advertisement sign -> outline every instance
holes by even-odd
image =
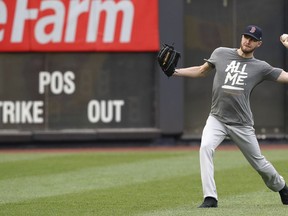
[[[44,52],[50,51],[54,52],[73,51],[138,51],[157,51],[159,48],[158,15],[158,0],[55,0],[0,0],[0,52],[25,52],[29,51]]]

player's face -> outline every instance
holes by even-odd
[[[246,35],[242,35],[241,44],[240,49],[241,47],[242,52],[246,54],[249,54],[254,52],[254,50],[260,46],[262,42],[261,41],[257,41],[257,40],[251,37]]]

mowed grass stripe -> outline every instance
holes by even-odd
[[[143,161],[155,159],[174,157],[178,155],[182,157],[183,153],[175,152],[168,152],[164,154],[156,152],[146,153],[137,152],[136,154],[132,153],[126,153],[112,152],[106,153],[96,152],[87,152],[85,153],[68,153],[64,154],[54,153],[48,153],[50,154],[42,153],[28,154],[28,156],[25,154],[0,154],[0,158],[2,158],[2,163],[0,163],[0,171],[2,171],[0,176],[0,180],[15,178],[20,177],[32,176],[61,173],[65,172],[76,171],[80,170],[84,168],[107,167],[113,165],[117,165],[127,163]]]
[[[59,153],[55,154],[47,153],[37,153],[33,154],[29,153],[0,153],[0,164],[3,163],[15,162],[20,161],[26,161],[37,160],[45,158],[58,157],[56,156],[62,157],[68,154],[66,153]]]
[[[6,212],[13,207],[13,211],[17,211],[19,213],[27,212],[27,206],[40,212],[40,210],[48,211],[50,208],[54,215],[99,215],[103,216],[120,215],[132,215],[151,210],[152,209],[162,209],[163,207],[170,208],[173,206],[183,205],[183,202],[187,202],[191,203],[191,197],[194,189],[199,188],[200,180],[199,175],[196,175],[183,176],[150,181],[136,184],[125,185],[113,188],[109,188],[101,190],[91,190],[78,193],[57,196],[25,201],[20,203],[10,203],[2,206],[1,210]],[[196,176],[197,180],[194,180],[194,176]],[[55,205],[60,203],[62,205]],[[55,209],[54,205],[57,206]]]
[[[1,203],[5,203],[22,201],[26,199],[31,199],[48,196],[79,192],[84,190],[101,189],[143,182],[156,179],[169,178],[167,177],[174,176],[185,175],[196,170],[198,171],[198,163],[190,156],[176,157],[169,157],[165,159],[155,159],[139,162],[108,166],[108,167],[85,168],[75,171],[65,172],[56,174],[39,176],[21,177],[10,179],[0,181],[0,195]]]

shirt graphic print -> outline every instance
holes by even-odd
[[[241,64],[241,63],[234,60],[227,66],[227,67],[225,70],[226,74],[227,72],[224,84],[222,87],[223,89],[238,90],[244,90],[245,82],[245,81],[248,76],[249,75],[245,72],[247,64]]]

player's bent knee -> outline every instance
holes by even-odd
[[[215,149],[208,145],[201,145],[200,148],[199,153],[200,151],[200,155],[209,155],[213,156],[214,155]]]

